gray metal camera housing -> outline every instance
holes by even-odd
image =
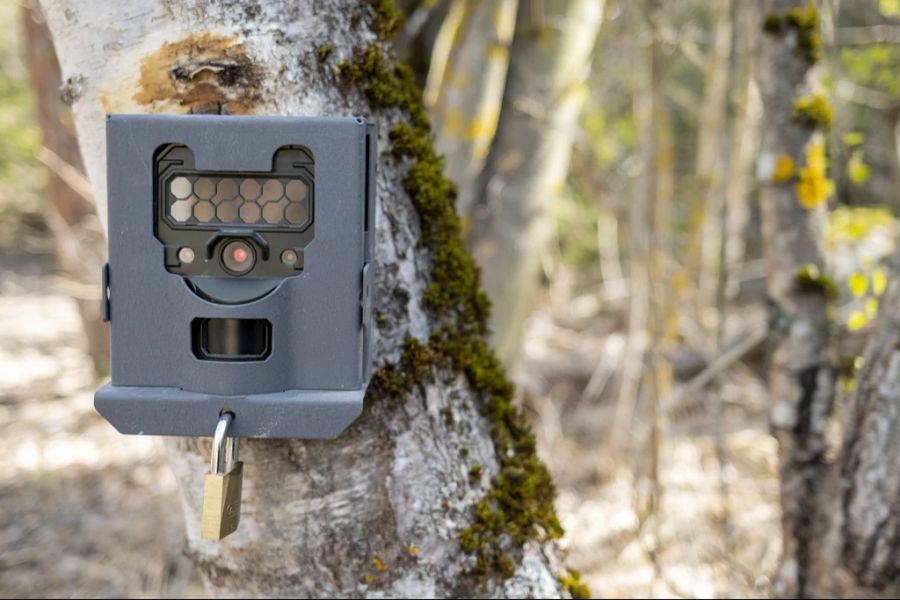
[[[221,411],[234,411],[233,434],[242,437],[299,438],[334,438],[359,416],[371,369],[375,165],[377,154],[376,126],[359,118],[315,118],[216,116],[109,115],[107,125],[109,262],[104,273],[104,310],[111,324],[111,381],[95,393],[95,408],[122,433],[211,436]],[[294,186],[307,204],[292,206],[285,190],[278,201],[287,206],[277,223],[218,222],[197,189],[203,187],[224,188],[228,177],[243,183],[268,177],[286,190],[296,176],[305,182]],[[221,334],[222,324],[253,327],[267,351],[256,354],[206,354],[207,337],[234,342],[235,328]],[[223,242],[244,241],[256,263],[244,277],[222,270]],[[191,179],[192,208],[172,221],[176,177]],[[298,262],[277,264],[284,248],[295,252]],[[194,247],[184,255],[172,236]],[[171,147],[188,148],[193,164],[184,152],[168,153]],[[253,217],[268,205],[248,207]],[[283,149],[290,149],[289,159],[275,157]],[[192,255],[194,263],[182,263],[179,257]],[[254,204],[242,195],[235,203]],[[300,173],[284,175],[282,167]],[[208,322],[217,333],[205,333]]]

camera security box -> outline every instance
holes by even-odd
[[[235,414],[231,435],[242,437],[334,438],[360,414],[370,371],[376,141],[374,125],[359,118],[110,115],[107,121],[109,261],[104,270],[104,313],[111,323],[111,381],[95,393],[95,408],[122,433],[210,436],[223,410]]]

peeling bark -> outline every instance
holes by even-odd
[[[249,440],[242,444],[244,500],[241,528],[222,544],[199,539],[200,493],[209,445],[204,439],[178,439],[168,444],[171,465],[181,483],[189,549],[214,594],[223,596],[424,597],[465,595],[558,597],[562,592],[556,576],[560,568],[552,543],[511,544],[512,577],[469,575],[476,559],[460,549],[459,536],[474,521],[473,507],[495,484],[501,461],[492,434],[498,426],[483,414],[484,406],[469,377],[455,376],[440,362],[421,367],[435,376],[417,379],[407,395],[369,394],[363,416],[335,441]],[[374,78],[355,89],[339,79],[337,65],[379,55],[384,44],[376,32],[387,27],[376,14],[383,3],[324,0],[302,3],[257,3],[252,0],[209,3],[198,0],[121,1],[114,8],[87,0],[43,2],[69,86],[82,151],[102,215],[106,214],[104,112],[234,112],[301,115],[365,115],[380,124],[376,257],[378,263],[375,349],[376,365],[398,364],[410,337],[424,345],[445,319],[427,308],[425,297],[437,258],[420,240],[425,224],[402,183],[411,163],[388,136],[393,125],[415,121],[415,114],[375,98]]]

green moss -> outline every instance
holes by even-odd
[[[779,14],[770,14],[765,17],[763,25],[763,30],[768,33],[777,35],[782,33],[784,29],[784,20]]]
[[[455,421],[452,409],[449,407],[445,407],[440,410],[441,415],[444,420],[445,424],[448,428],[453,427]]]
[[[498,475],[493,478],[490,492],[476,504],[473,522],[459,535],[462,548],[476,557],[473,573],[480,578],[498,574],[507,578],[514,572],[522,546],[529,539],[547,540],[560,537],[563,531],[554,510],[555,488],[548,471],[536,456],[535,440],[522,415],[512,402],[513,389],[495,356],[481,337],[475,337],[464,347],[451,331],[444,330],[434,333],[430,346],[449,358],[455,369],[464,372],[472,387],[482,395],[481,411],[491,424],[496,454],[500,468]]]
[[[833,109],[823,93],[818,93],[801,97],[795,101],[793,111],[793,118],[811,127],[816,128],[826,129],[831,125],[833,117]]]
[[[463,245],[460,222],[455,211],[456,187],[443,175],[443,162],[435,153],[426,131],[406,124],[397,124],[389,133],[396,156],[414,159],[402,184],[413,202],[420,218],[421,236],[419,242],[432,250],[431,282],[426,290],[424,303],[436,315],[450,315],[456,313],[454,320],[472,334],[485,334],[490,302],[480,290],[478,269]]]
[[[586,599],[591,597],[591,593],[589,587],[581,581],[581,577],[580,572],[572,569],[568,569],[566,574],[559,577],[559,580],[564,589],[569,592],[572,598],[579,599]]]
[[[330,44],[323,44],[316,47],[316,51],[317,59],[320,65],[321,64],[325,63],[330,56],[334,50],[334,45]]]
[[[395,65],[386,57],[383,49],[377,43],[356,51],[353,60],[341,62],[338,67],[338,76],[345,86],[355,86],[362,91],[371,105],[376,108],[387,108],[398,107],[408,111],[414,126],[427,130],[429,126],[427,114],[421,100],[421,93],[416,84],[411,70],[405,65]]]
[[[521,412],[513,403],[513,387],[486,341],[489,301],[480,289],[478,268],[463,245],[460,221],[455,210],[456,188],[443,174],[443,161],[434,151],[426,112],[409,67],[392,63],[378,43],[356,51],[350,61],[341,62],[336,73],[344,86],[357,88],[374,108],[399,109],[405,112],[409,121],[394,125],[389,132],[393,157],[407,169],[402,184],[419,216],[420,244],[430,256],[431,272],[423,303],[435,327],[426,344],[408,337],[397,363],[383,366],[374,373],[369,389],[368,400],[404,397],[419,384],[433,381],[439,372],[450,381],[463,374],[478,399],[480,411],[489,422],[499,470],[485,496],[475,505],[470,526],[460,533],[460,548],[475,556],[474,577],[511,577],[520,559],[523,545],[530,539],[546,540],[559,537],[563,531],[554,510],[555,488],[546,467],[537,459],[534,438]]]
[[[402,11],[394,4],[393,0],[365,0],[365,4],[369,6],[373,15],[372,24],[372,28],[381,40],[386,41],[393,38],[405,20]]]
[[[810,263],[801,267],[795,275],[795,282],[801,290],[806,291],[823,294],[826,298],[832,300],[837,298],[839,294],[839,289],[834,280],[821,272],[817,265]]]
[[[554,509],[555,489],[550,474],[537,457],[534,438],[521,412],[513,403],[513,387],[506,377],[500,364],[481,334],[472,332],[482,327],[459,329],[448,324],[434,332],[426,345],[412,338],[406,338],[399,362],[381,367],[375,372],[369,387],[369,399],[406,396],[417,384],[435,381],[435,372],[443,371],[449,382],[461,373],[481,399],[480,410],[490,423],[500,473],[491,480],[491,488],[475,507],[472,524],[460,533],[461,548],[476,557],[472,573],[478,580],[498,575],[506,579],[513,574],[520,558],[522,546],[531,538],[543,541],[560,537],[563,531]],[[470,477],[480,476],[480,467],[470,469]]]
[[[434,372],[435,358],[431,349],[412,337],[406,337],[400,359],[397,363],[388,364],[378,369],[373,373],[369,386],[373,394],[379,397],[404,396],[411,392],[417,384],[434,382]]]
[[[821,59],[822,53],[822,42],[818,31],[819,25],[819,17],[814,5],[810,2],[803,7],[792,8],[781,15],[773,13],[766,16],[763,23],[763,30],[767,33],[774,35],[782,35],[793,29],[797,37],[797,50],[809,63],[814,63]]]
[[[480,480],[482,472],[482,465],[475,463],[469,470],[469,479],[471,483],[476,483]]]

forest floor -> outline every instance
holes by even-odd
[[[120,435],[93,410],[92,395],[95,378],[84,346],[75,304],[64,292],[65,282],[56,275],[51,256],[39,254],[20,255],[0,254],[0,432],[5,456],[0,485],[0,596],[26,598],[71,597],[120,598],[205,597],[203,585],[183,551],[182,518],[177,481],[166,465],[163,445],[159,439]]]
[[[766,396],[761,379],[741,359],[726,363],[706,387],[663,406],[654,439],[646,398],[634,408],[624,433],[613,432],[627,321],[624,311],[600,305],[593,290],[581,295],[550,292],[538,304],[529,321],[517,385],[535,427],[540,455],[553,473],[559,492],[557,505],[566,533],[563,542],[569,566],[578,570],[597,597],[729,597],[740,598],[769,597],[781,546],[776,440],[767,433]],[[765,317],[761,306],[756,303],[738,310],[731,321],[739,330]],[[702,368],[702,364],[685,377],[690,382]],[[603,383],[586,393],[592,378]],[[616,433],[621,441],[615,448],[610,445]],[[737,330],[731,338],[746,338]]]
[[[545,303],[531,319],[521,384],[529,413],[534,416],[542,454],[558,480],[560,513],[568,533],[564,541],[570,566],[579,569],[596,594],[605,597],[690,596],[765,597],[779,548],[775,446],[747,395],[747,382],[722,382],[714,389],[742,408],[720,433],[704,418],[669,423],[660,438],[656,487],[637,465],[648,462],[637,451],[631,459],[614,457],[604,445],[611,416],[610,402],[580,400],[586,369],[623,344],[614,331],[604,331],[603,317],[594,315],[590,326],[566,324],[566,308]],[[159,439],[120,436],[92,408],[93,377],[80,333],[77,313],[48,254],[1,255],[0,269],[0,433],[6,458],[0,479],[0,595],[6,597],[205,597],[203,585],[183,551],[182,517],[177,482],[165,464],[165,451]],[[657,499],[655,511],[645,508],[650,494]]]

